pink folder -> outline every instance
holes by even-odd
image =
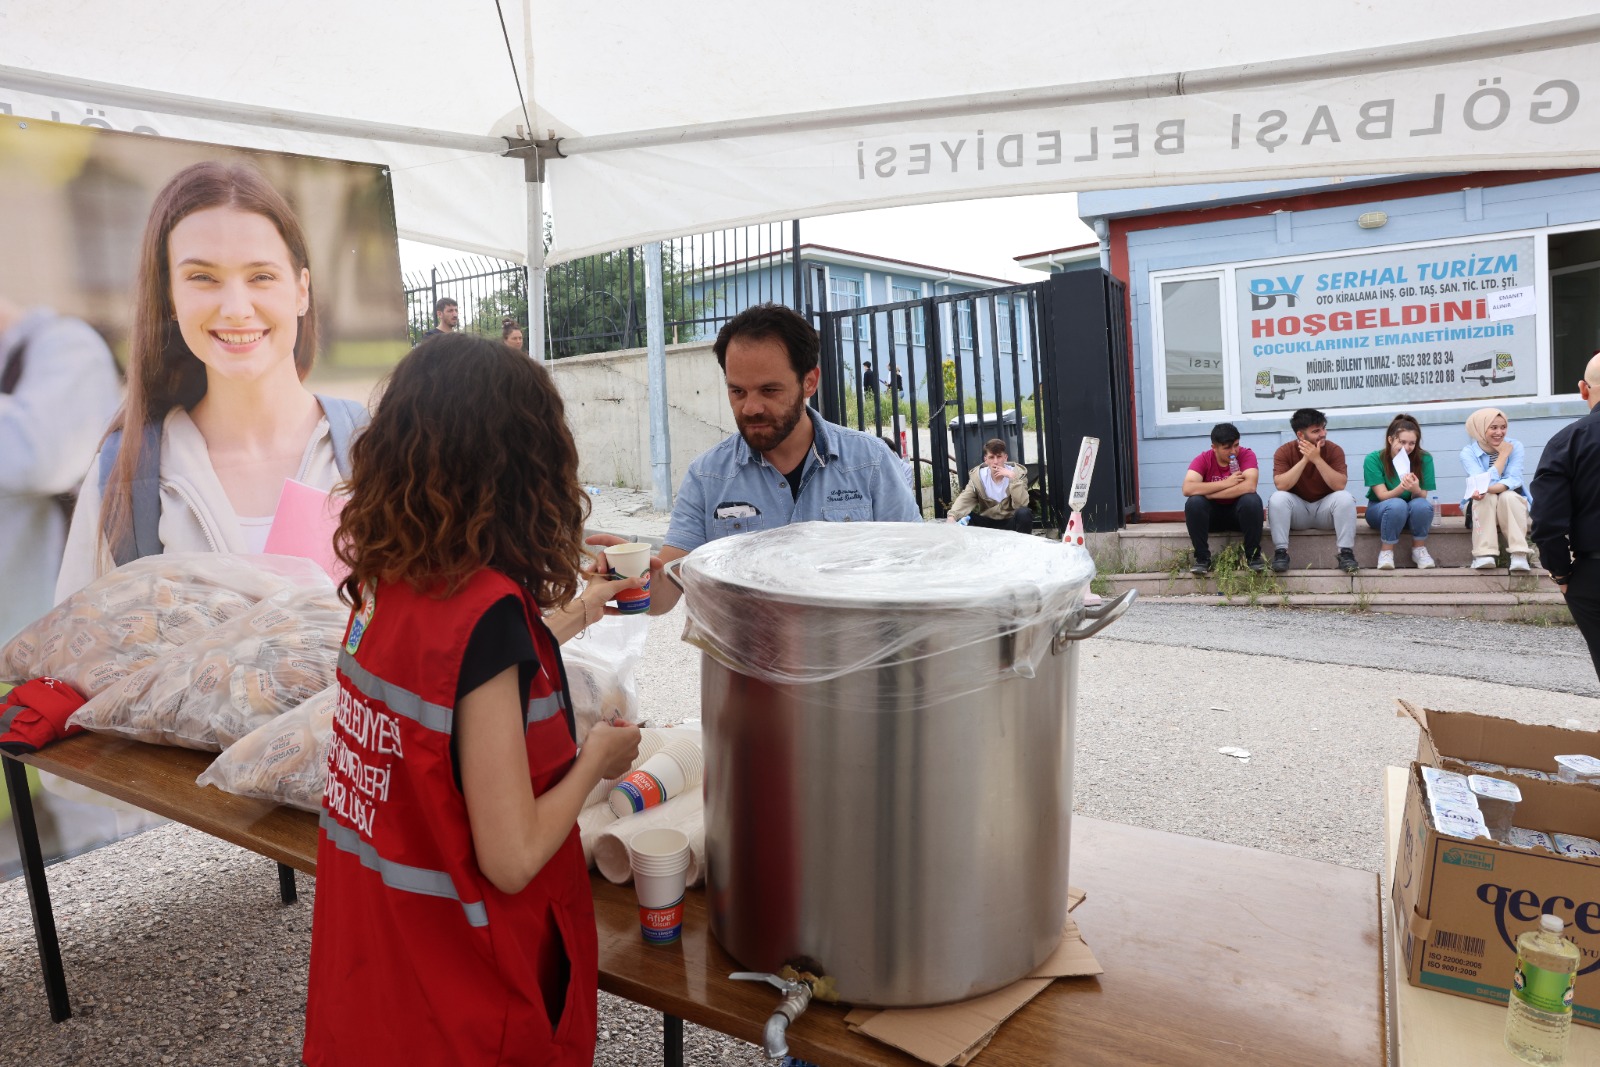
[[[344,499],[291,479],[286,479],[265,544],[265,553],[291,555],[313,560],[327,572],[337,585],[348,575],[348,568],[339,562],[334,552],[333,541]]]

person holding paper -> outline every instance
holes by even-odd
[[[339,482],[342,435],[366,420],[363,405],[316,396],[303,384],[318,351],[317,311],[305,238],[300,222],[282,195],[250,166],[203,161],[179,172],[155,197],[141,247],[125,400],[82,485],[56,586],[58,602],[123,561],[167,551],[262,552],[287,478],[326,491]]]
[[[1367,487],[1366,520],[1369,526],[1380,531],[1380,548],[1377,565],[1378,570],[1394,570],[1394,550],[1402,532],[1409,529],[1413,540],[1412,559],[1418,569],[1431,569],[1436,565],[1425,545],[1433,520],[1433,506],[1426,494],[1436,489],[1432,456],[1421,448],[1421,432],[1419,423],[1408,414],[1398,414],[1386,429],[1384,448],[1367,455],[1364,465],[1364,481]]]
[[[1460,458],[1468,480],[1462,506],[1472,529],[1472,570],[1493,568],[1502,538],[1510,555],[1510,571],[1530,572],[1528,530],[1532,502],[1523,475],[1524,449],[1521,443],[1508,438],[1508,420],[1500,409],[1486,408],[1473,412],[1464,423],[1470,442],[1461,449]]]

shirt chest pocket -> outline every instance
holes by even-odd
[[[765,516],[759,515],[739,516],[713,518],[711,524],[713,539],[731,535],[748,533],[761,530],[766,528]]]
[[[822,521],[837,522],[863,522],[871,520],[871,509],[869,504],[863,501],[855,501],[850,503],[838,504],[824,504],[822,508]]]

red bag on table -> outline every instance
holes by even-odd
[[[12,689],[0,704],[0,749],[13,754],[31,753],[57,740],[83,732],[83,727],[66,725],[68,719],[86,700],[69,685],[57,679],[45,677],[28,681]]]

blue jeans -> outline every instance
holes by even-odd
[[[1433,506],[1426,498],[1416,497],[1408,501],[1397,496],[1369,504],[1364,515],[1369,526],[1380,531],[1380,541],[1385,545],[1394,545],[1403,531],[1409,529],[1415,542],[1422,542],[1427,538],[1433,517]]]

